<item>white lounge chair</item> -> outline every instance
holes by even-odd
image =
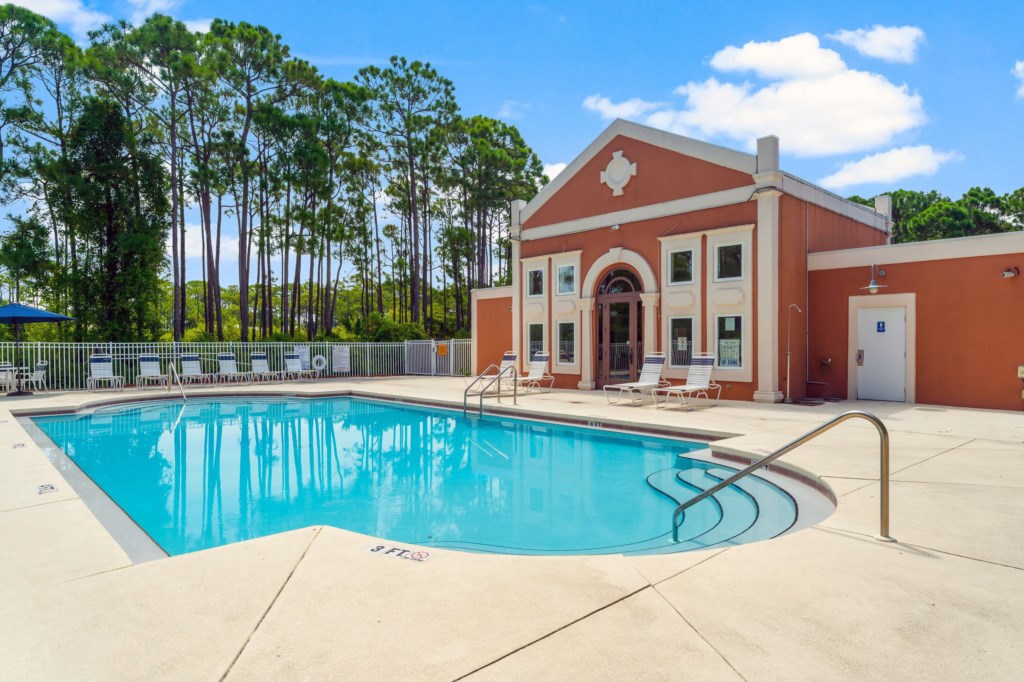
[[[183,383],[214,383],[215,375],[211,373],[207,373],[202,370],[200,356],[196,353],[186,353],[181,355],[181,361],[182,371],[180,377]]]
[[[22,382],[23,386],[30,386],[39,391],[48,391],[46,378],[46,374],[48,367],[48,361],[41,360],[36,363],[33,371],[23,378]]]
[[[251,354],[252,370],[252,376],[254,380],[266,380],[270,381],[283,380],[286,372],[282,370],[275,371],[270,369],[266,353],[264,352],[254,352]]]
[[[89,367],[90,375],[87,380],[87,386],[88,390],[95,390],[101,384],[106,383],[112,388],[119,390],[123,390],[124,386],[124,377],[119,375],[113,375],[112,356],[108,354],[92,354],[89,359]]]
[[[239,371],[235,354],[230,352],[218,353],[218,359],[219,369],[217,375],[217,381],[230,382],[243,382],[248,383],[252,381],[252,372],[243,371]]]
[[[637,381],[604,386],[604,392],[610,404],[618,403],[626,393],[634,405],[642,405],[646,395],[652,394],[653,390],[660,387],[665,387],[670,384],[660,377],[665,365],[666,357],[664,353],[649,353],[645,355],[644,363]]]
[[[532,388],[549,391],[553,387],[554,377],[546,372],[550,357],[549,353],[545,352],[536,352],[531,361],[528,375],[524,377],[522,376],[515,378],[518,385],[528,390]],[[546,389],[541,385],[547,384]]]
[[[303,369],[299,355],[294,353],[284,353],[284,358],[286,367],[284,373],[286,379],[314,379],[318,377],[319,371],[312,369]]]
[[[138,359],[140,372],[136,377],[136,386],[141,388],[150,384],[163,385],[167,385],[167,376],[161,372],[160,360],[158,354],[141,354]]]
[[[693,355],[685,385],[656,388],[654,394],[656,406],[660,408],[666,407],[672,397],[678,397],[681,407],[690,404],[690,399],[694,397],[698,398],[702,397],[710,401],[710,392],[715,392],[715,404],[720,400],[721,386],[710,379],[716,356],[712,353],[699,353]],[[658,395],[663,395],[665,399],[663,403],[658,402]]]
[[[500,375],[503,376],[499,384],[491,388],[495,393],[503,386],[510,389],[513,384],[515,377],[514,372],[505,371],[510,367],[514,366],[518,358],[518,352],[510,350],[503,353],[502,359],[499,364],[491,363],[478,375],[474,377],[466,377],[467,390],[477,384],[481,385],[481,390],[470,395],[478,395],[483,390],[483,386],[487,385],[486,379],[496,377]]]

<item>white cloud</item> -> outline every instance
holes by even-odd
[[[868,183],[892,183],[908,177],[920,175],[929,176],[935,174],[943,163],[961,158],[958,153],[936,151],[928,144],[898,148],[868,156],[856,161],[846,163],[835,173],[818,181],[822,186],[833,189],[840,189]]]
[[[96,29],[111,20],[110,16],[101,12],[91,9],[84,4],[82,0],[12,0],[12,3],[26,8],[50,19],[60,25],[67,26],[75,37],[80,40],[84,40],[88,32]]]
[[[554,180],[556,176],[566,169],[567,164],[562,162],[549,164],[543,164],[543,172],[550,180]]]
[[[753,151],[758,137],[769,134],[779,135],[785,152],[801,156],[820,156],[865,151],[891,143],[895,136],[926,123],[922,99],[905,85],[896,85],[880,74],[848,68],[833,51],[820,48],[815,37],[803,34],[775,42],[749,43],[742,48],[726,48],[711,58],[712,67],[733,71],[752,70],[770,79],[765,85],[725,82],[713,77],[678,87],[675,92],[685,99],[680,107],[634,99],[618,104],[598,95],[589,96],[583,106],[607,118],[618,117],[639,119],[651,126],[702,139],[728,138],[739,142]]]
[[[180,5],[181,0],[128,0],[128,4],[134,8],[130,16],[131,23],[138,26],[155,13],[168,14]]]
[[[183,22],[188,29],[194,33],[207,33],[209,30],[213,20],[212,18],[201,18],[199,19],[184,20]]]
[[[923,30],[914,26],[889,27],[876,25],[870,29],[840,30],[826,37],[851,47],[862,55],[883,59],[890,62],[911,63],[915,60],[917,47],[924,42],[925,34]]]
[[[1017,97],[1024,98],[1024,59],[1016,62],[1014,67],[1011,72],[1020,82],[1019,86],[1016,93]]]
[[[637,98],[630,99],[620,103],[614,103],[609,99],[598,94],[585,97],[583,104],[585,109],[599,113],[603,119],[630,118],[636,118],[663,105],[656,102],[650,102]]]
[[[776,41],[762,42],[748,42],[741,47],[729,46],[716,53],[711,60],[711,67],[724,72],[745,72],[752,71],[764,78],[772,79],[785,78],[806,78],[829,75],[841,72],[847,68],[839,54],[830,49],[822,48],[817,37],[809,33],[803,33]]]
[[[522,119],[525,112],[531,110],[531,104],[521,102],[514,100],[505,100],[502,104],[497,116],[503,119]]]

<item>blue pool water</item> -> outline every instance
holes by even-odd
[[[35,423],[167,553],[174,555],[303,527],[326,524],[395,541],[475,551],[534,554],[658,553],[766,539],[787,531],[797,518],[793,497],[769,481],[753,476],[688,510],[677,543],[671,541],[671,514],[677,504],[722,480],[735,470],[681,455],[707,449],[705,444],[495,417],[468,418],[457,412],[342,397],[312,400],[281,397],[151,402],[102,409],[90,414],[34,418]]]

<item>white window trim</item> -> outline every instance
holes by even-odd
[[[526,283],[526,298],[540,298],[545,296],[545,268],[541,267],[542,268],[531,268],[527,269]],[[532,277],[531,276],[533,272],[541,272],[541,292],[536,294],[531,294],[530,289]]]
[[[555,345],[556,343],[555,364],[561,366],[576,366],[579,351],[578,347],[577,326],[576,321],[559,321],[555,323],[556,328]],[[561,336],[560,329],[562,325],[571,325],[573,328],[573,362],[562,362],[560,359],[560,354]]]
[[[688,364],[684,365],[672,363],[672,351],[671,347],[672,339],[672,324],[674,320],[681,319],[689,319],[691,323],[691,336],[690,340],[692,345],[696,346],[696,339],[697,333],[695,321],[695,316],[691,314],[685,315],[672,315],[668,317],[668,324],[667,329],[668,339],[667,356],[669,361],[668,368],[674,368],[685,369],[692,366]],[[691,355],[697,351],[692,347],[690,351]]]
[[[712,265],[713,271],[713,279],[714,283],[725,282],[742,281],[746,279],[747,267],[747,251],[744,241],[728,241],[730,242],[715,243],[713,251],[713,261]],[[729,277],[725,278],[719,277],[719,258],[718,254],[720,249],[732,246],[739,246],[741,250],[741,274],[737,277]]]
[[[526,326],[526,347],[525,362],[527,363],[532,362],[532,359],[530,346],[532,342],[531,337],[531,328],[534,326],[540,326],[542,331],[541,336],[541,351],[547,350],[547,344],[546,323],[542,322],[529,322]]]
[[[724,312],[726,313],[716,313],[713,317],[713,345],[715,356],[715,362],[714,371],[735,372],[745,371],[747,358],[747,343],[749,330],[747,328],[746,315],[742,313]],[[740,329],[741,333],[740,342],[740,348],[741,362],[739,366],[733,367],[724,367],[719,364],[721,359],[718,352],[719,344],[718,320],[725,317],[737,317],[741,319]]]
[[[576,264],[570,263],[568,264],[558,264],[554,266],[555,276],[555,296],[576,296],[578,281],[577,274],[577,269]],[[573,285],[571,291],[559,291],[559,288],[561,281],[558,271],[564,268],[570,268],[573,272],[573,277],[572,281]]]
[[[696,283],[695,270],[694,261],[695,263],[697,250],[693,247],[679,248],[667,251],[666,267],[667,269],[667,286],[690,286]],[[672,255],[683,252],[689,252],[691,261],[691,277],[689,281],[672,281]]]

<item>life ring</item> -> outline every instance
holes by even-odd
[[[322,371],[326,369],[328,364],[327,358],[322,355],[317,355],[312,358],[311,364],[312,368],[318,371]]]

